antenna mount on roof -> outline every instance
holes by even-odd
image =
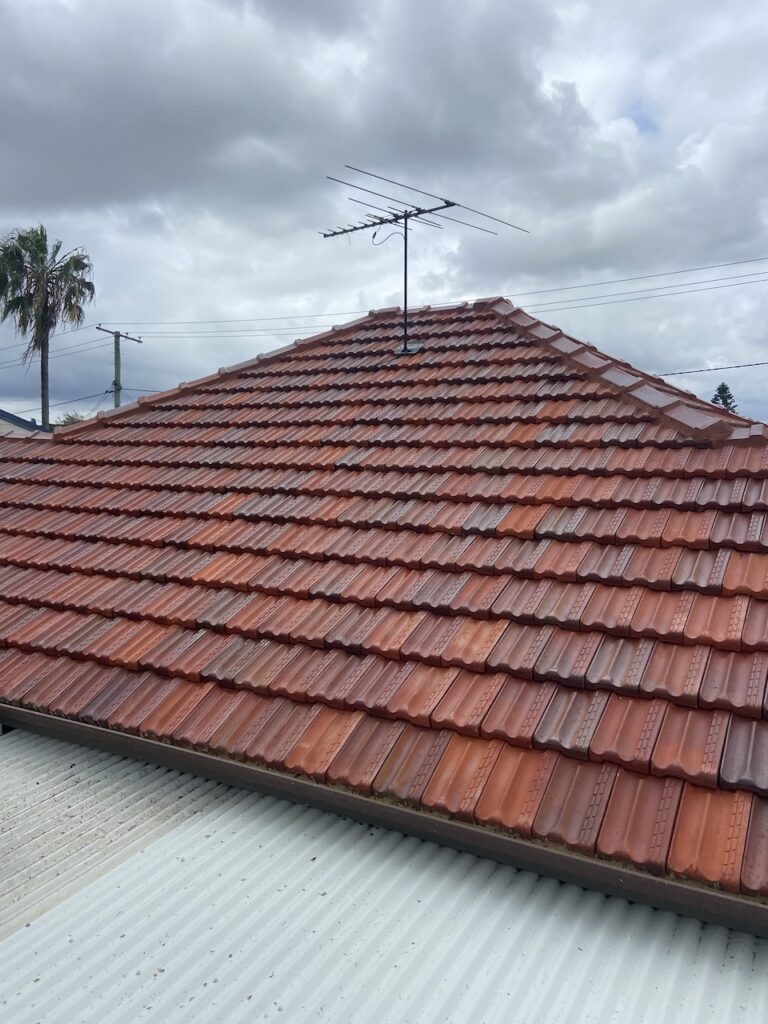
[[[484,233],[498,235],[498,231],[447,215],[443,211],[450,209],[462,210],[529,234],[526,229],[457,202],[350,165],[344,165],[347,169],[438,201],[437,205],[430,206],[418,205],[412,201],[390,196],[330,175],[325,176],[330,180],[397,205],[386,208],[351,197],[350,201],[366,206],[380,213],[366,213],[366,220],[344,227],[337,227],[320,233],[323,238],[331,238],[371,229],[379,230],[382,226],[395,225],[402,226],[404,243],[403,254],[403,339],[400,354],[408,354],[416,349],[409,348],[408,329],[408,241],[409,221],[435,228],[443,228],[430,218],[438,218],[471,227]]]

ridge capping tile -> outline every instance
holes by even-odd
[[[696,435],[717,440],[723,440],[730,435],[733,427],[720,416],[694,407],[687,402],[681,401],[677,405],[664,411],[664,416],[671,420],[676,426]]]
[[[81,431],[90,426],[90,420],[85,420],[57,427],[52,433],[45,435],[51,438],[65,434],[70,435]],[[27,440],[34,436],[34,433],[28,437],[23,439]],[[44,432],[33,432],[36,433],[46,433]]]
[[[631,388],[638,387],[642,383],[646,383],[638,375],[629,372],[618,365],[614,365],[602,371],[599,376],[606,382],[619,388],[623,391],[627,391]]]
[[[402,313],[402,308],[399,306],[392,306],[388,307],[383,307],[376,309],[371,309],[367,317],[372,318],[378,316],[391,316]]]
[[[664,410],[682,404],[678,396],[672,395],[651,384],[646,380],[642,380],[636,384],[625,390],[624,394],[629,398],[655,409]]]
[[[564,335],[549,342],[551,346],[564,355],[570,355],[583,349],[586,347],[583,343],[579,342],[567,335]],[[602,377],[609,371],[603,371]]]
[[[114,409],[102,410],[96,413],[95,420],[103,420],[109,418],[115,418],[128,412],[136,409],[148,400],[143,396],[136,401],[127,404]],[[91,425],[94,421],[93,417],[85,421],[80,426]],[[157,396],[147,396],[154,400]],[[173,388],[173,392],[178,391],[178,388]]]

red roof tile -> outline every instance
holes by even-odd
[[[474,812],[479,798],[503,747],[501,741],[472,738],[454,734],[451,738],[436,767],[422,796],[423,806],[469,821],[473,820]]]
[[[728,890],[739,891],[740,877],[753,795],[740,791],[709,790],[685,783],[667,863],[669,872],[699,881],[717,884]]]
[[[551,751],[521,750],[503,745],[475,808],[475,818],[478,823],[493,825],[529,837],[532,833],[533,823],[556,764],[558,755]]]
[[[0,705],[13,705],[269,767],[444,815],[751,895],[768,896],[768,732],[768,432],[580,344],[500,301],[463,309],[412,311],[420,352],[396,360],[397,317],[380,314],[59,433],[46,446],[3,441],[0,485]]]
[[[584,853],[593,853],[617,771],[613,765],[588,763],[574,764],[562,758],[556,766],[540,805],[533,824],[533,833],[539,837],[563,844]]]
[[[617,774],[598,838],[597,851],[603,856],[635,864],[657,873],[664,873],[674,829],[683,783],[676,779],[644,776],[620,769]]]

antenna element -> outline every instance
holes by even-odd
[[[364,221],[345,227],[339,227],[320,232],[323,238],[331,238],[371,229],[377,230],[386,225],[400,225],[403,229],[403,339],[400,354],[409,354],[412,350],[408,343],[408,243],[409,221],[440,229],[444,226],[426,218],[431,216],[467,226],[487,234],[498,235],[498,231],[447,215],[443,212],[449,209],[460,209],[526,233],[526,229],[497,217],[469,207],[457,202],[350,165],[344,165],[347,169],[438,201],[439,205],[425,207],[408,200],[391,196],[330,175],[325,176],[329,180],[397,205],[386,208],[351,197],[353,202],[380,213],[366,212]]]

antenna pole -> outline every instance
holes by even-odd
[[[409,213],[405,212],[403,223],[404,229],[404,290],[403,313],[403,353],[407,355],[409,351],[408,346],[408,223]]]
[[[369,198],[365,200],[350,196],[351,201],[379,212],[365,212],[365,221],[320,232],[323,238],[330,238],[362,231],[374,230],[373,244],[382,244],[375,241],[379,229],[385,225],[402,225],[404,242],[403,255],[403,280],[402,347],[398,354],[408,354],[421,348],[417,341],[413,350],[409,348],[408,271],[408,240],[409,222],[428,225],[433,228],[442,229],[443,225],[427,219],[430,215],[467,226],[488,234],[497,235],[497,230],[444,214],[447,209],[464,210],[513,228],[517,226],[494,216],[431,193],[350,165],[345,165],[348,169],[428,197],[438,202],[432,207],[421,206],[412,201],[392,196],[331,175],[326,175],[327,179],[355,190],[359,193],[393,204],[386,207],[374,205]],[[398,232],[394,232],[381,240],[385,242]],[[527,233],[527,229],[517,228]]]

